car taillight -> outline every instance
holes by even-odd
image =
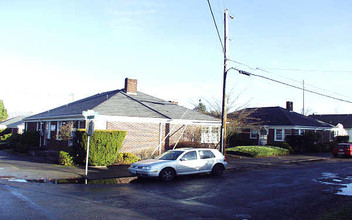
[[[225,156],[224,158],[224,162],[228,161],[227,160]]]

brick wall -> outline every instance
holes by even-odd
[[[142,123],[120,122],[107,122],[107,130],[123,130],[128,131],[123,145],[120,152],[131,152],[137,154],[143,152],[152,152],[159,144],[159,124],[155,123]],[[162,146],[162,151],[166,150],[171,149],[178,140],[180,138],[179,142],[184,142],[188,141],[197,142],[200,144],[200,138],[201,126],[188,126],[183,134],[186,125],[162,124],[162,141],[171,130],[170,136],[167,138]],[[182,136],[180,139],[181,134]]]
[[[127,152],[138,153],[141,151],[151,151],[158,146],[159,142],[159,124],[149,123],[140,123],[118,122],[107,122],[107,130],[123,130],[128,131],[123,145],[120,152]]]

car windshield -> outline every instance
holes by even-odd
[[[156,158],[159,160],[175,160],[185,151],[168,151],[162,154],[158,157]]]

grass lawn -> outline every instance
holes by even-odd
[[[261,157],[280,156],[289,155],[289,150],[287,149],[282,148],[273,146],[236,146],[238,147],[228,148],[226,149],[227,153],[233,154],[240,155],[255,157]]]

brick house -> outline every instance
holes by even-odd
[[[263,145],[268,144],[270,145],[285,141],[285,136],[292,135],[301,135],[308,131],[312,131],[320,134],[321,138],[320,142],[330,142],[333,138],[332,131],[334,126],[328,123],[297,113],[293,111],[293,102],[286,102],[286,109],[281,107],[271,107],[251,108],[247,108],[239,111],[248,112],[247,121],[246,123],[252,125],[241,129],[241,132],[243,136],[254,144]]]
[[[349,136],[349,138],[348,142],[352,143],[352,114],[315,114],[308,116],[316,119],[334,125],[333,131],[334,133],[334,137],[339,136]]]
[[[40,147],[45,146],[52,150],[59,150],[67,147],[72,146],[72,139],[64,142],[60,137],[60,132],[64,126],[71,125],[73,130],[85,128],[87,123],[82,114],[83,111],[92,110],[98,114],[95,118],[95,129],[112,130],[124,130],[128,132],[120,152],[128,152],[137,153],[154,151],[161,152],[168,149],[173,148],[176,143],[189,142],[195,143],[206,146],[213,146],[218,144],[221,124],[219,120],[210,116],[183,107],[174,102],[164,100],[148,95],[137,90],[137,80],[125,78],[125,88],[119,90],[115,90],[97,94],[30,117],[24,119],[25,123],[25,129],[39,131],[41,135]]]

